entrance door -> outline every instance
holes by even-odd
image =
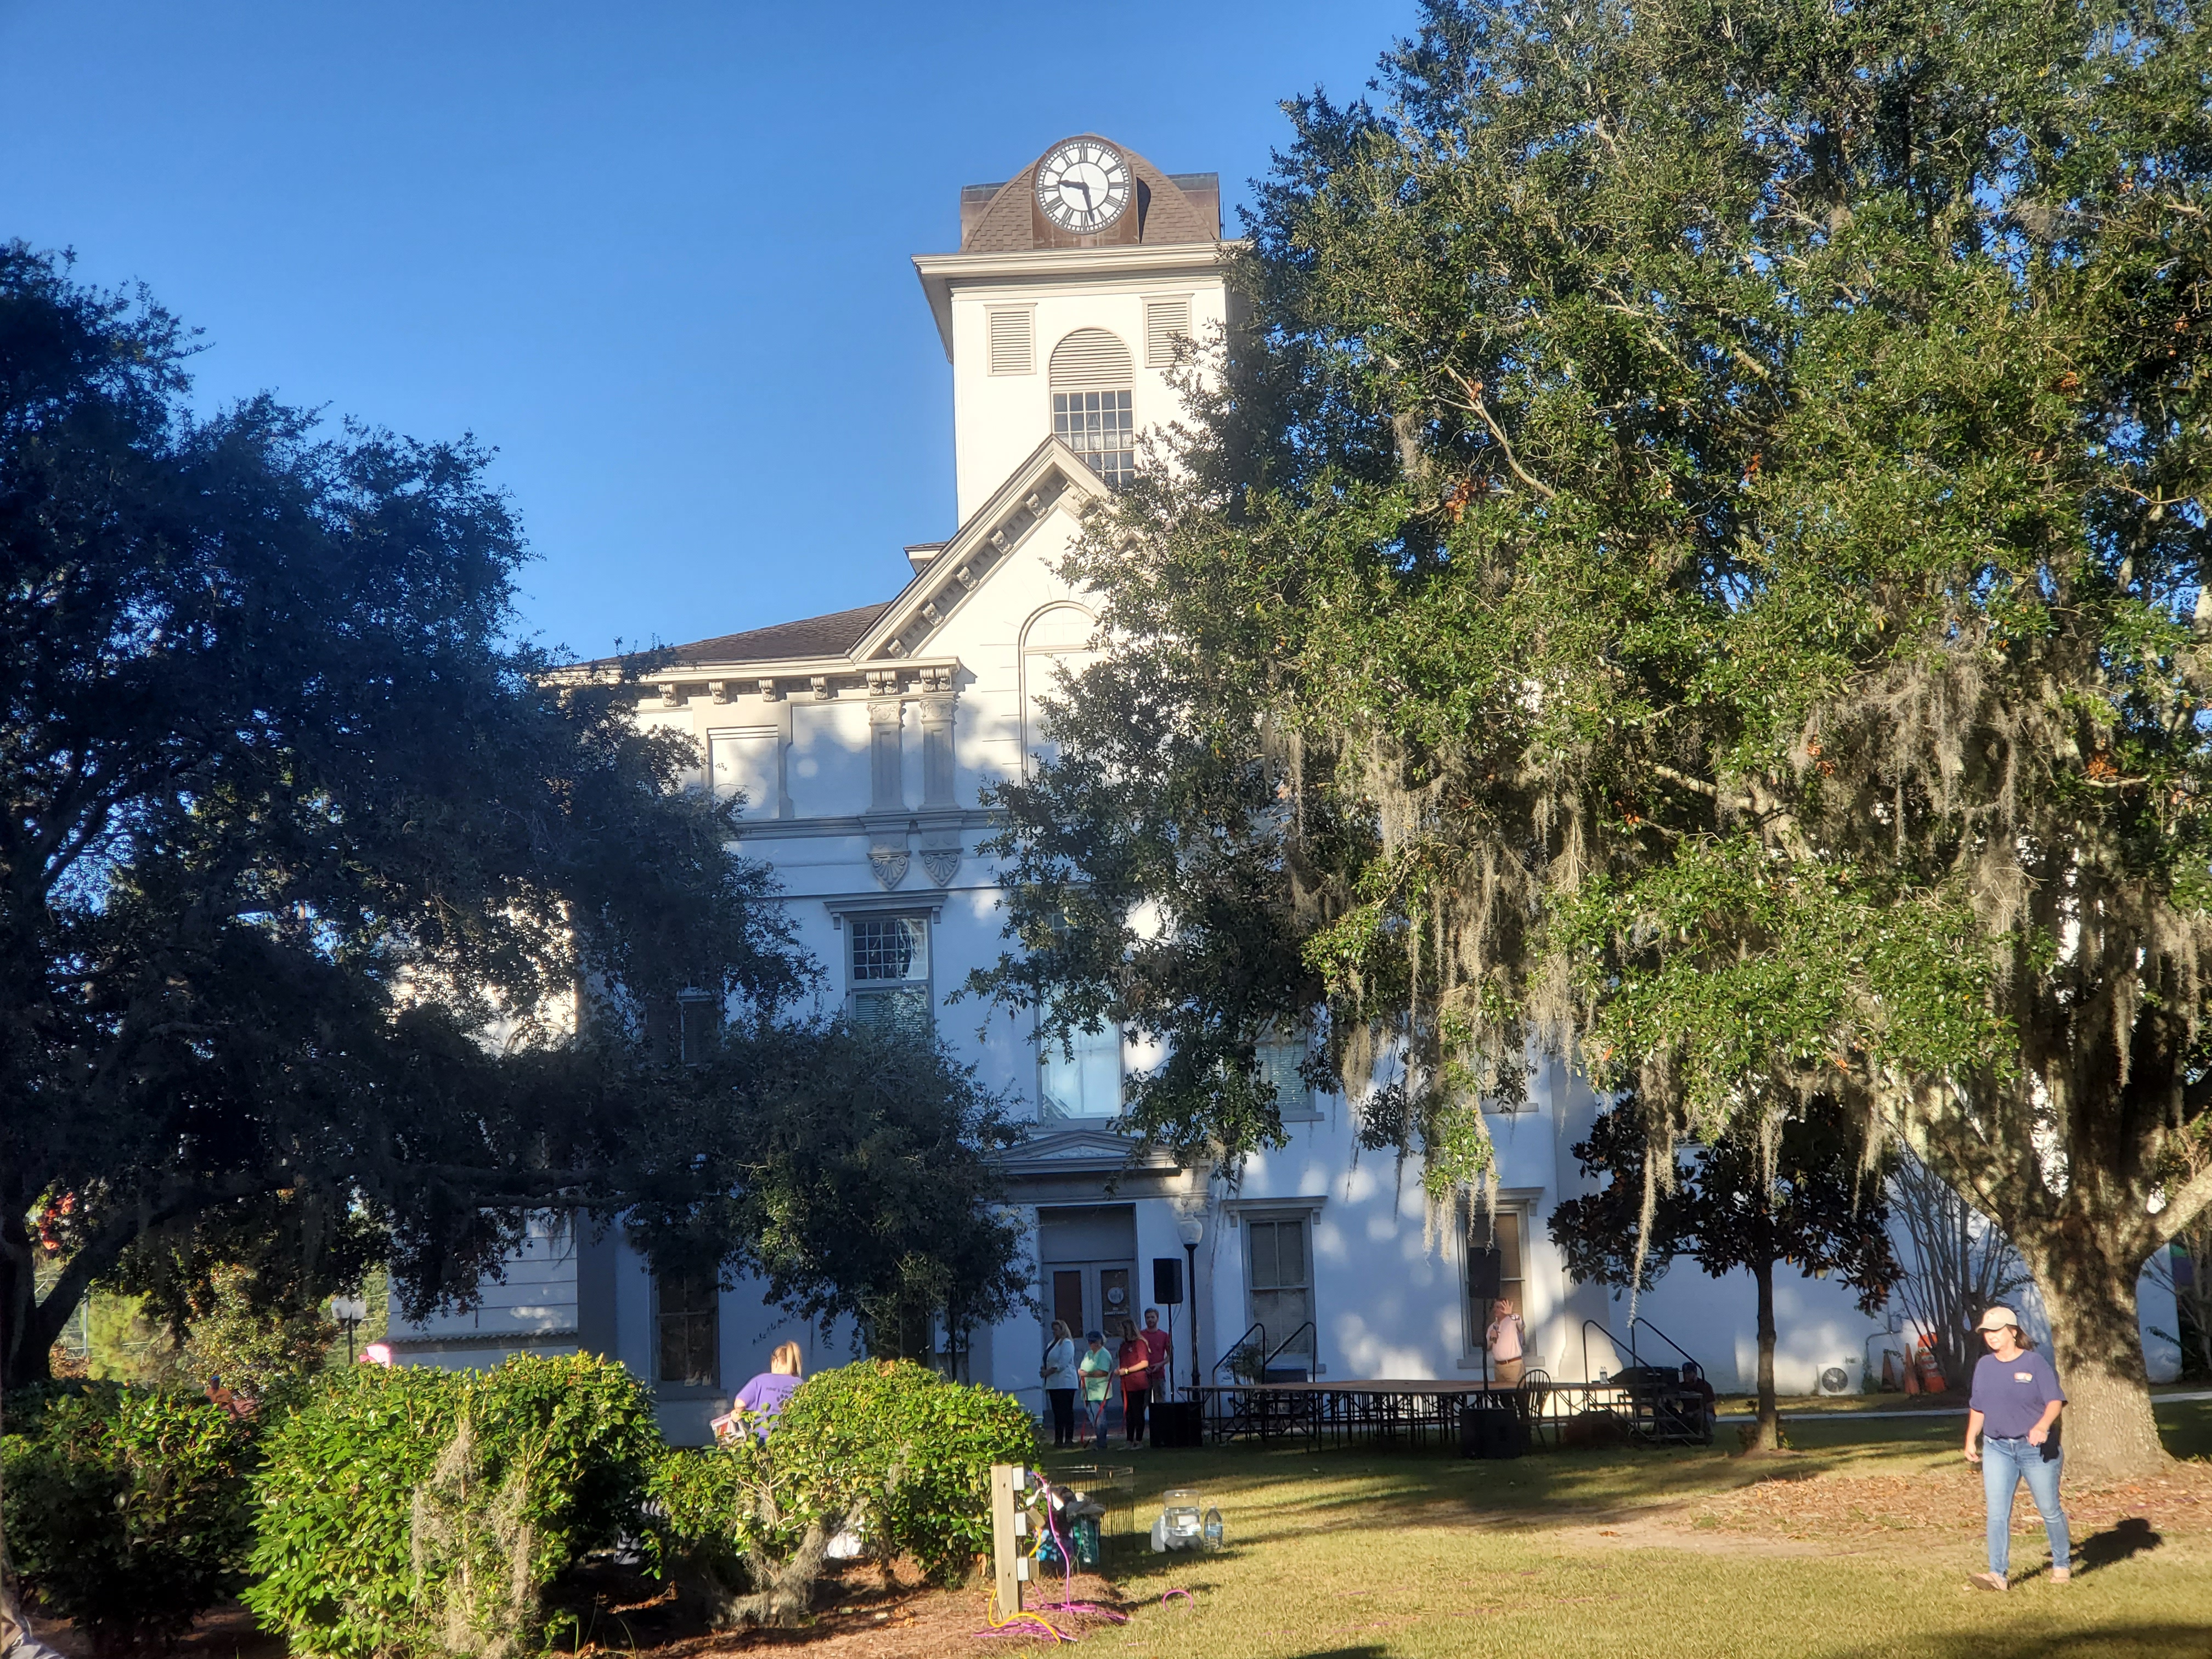
[[[1101,1322],[1097,1328],[1111,1334],[1121,1320],[1135,1318],[1131,1289],[1135,1276],[1133,1261],[1112,1265],[1098,1264],[1093,1269],[1097,1279]]]
[[[1084,1274],[1079,1267],[1056,1267],[1051,1270],[1050,1318],[1065,1323],[1080,1347],[1085,1332],[1091,1328],[1086,1323]]]
[[[1119,1321],[1135,1318],[1138,1283],[1133,1207],[1126,1204],[1042,1208],[1038,1212],[1041,1279],[1048,1287],[1048,1325],[1041,1338],[1048,1343],[1050,1319],[1066,1321],[1081,1351],[1085,1333],[1094,1328],[1108,1334],[1110,1341]]]

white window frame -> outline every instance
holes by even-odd
[[[661,1273],[652,1274],[653,1304],[652,1364],[658,1391],[688,1395],[715,1395],[720,1394],[720,1288],[718,1273],[709,1268],[702,1275],[713,1286],[705,1314],[690,1310],[672,1314],[663,1311],[664,1281]],[[665,1322],[671,1318],[690,1319],[706,1318],[708,1328],[708,1376],[704,1382],[687,1377],[669,1377],[664,1373],[666,1353]]]
[[[925,908],[880,909],[848,917],[845,957],[848,1012],[856,1025],[862,1024],[862,999],[874,994],[918,993],[928,1036],[935,1033],[933,914]],[[856,971],[855,955],[860,947],[864,929],[895,923],[909,925],[918,930],[922,971],[902,979],[860,979]]]
[[[1103,1112],[1064,1113],[1048,1109],[1047,1079],[1050,1067],[1055,1063],[1079,1067],[1085,1049],[1076,1046],[1073,1060],[1063,1048],[1061,1037],[1044,1029],[1044,1012],[1040,1009],[1035,1038],[1037,1066],[1036,1085],[1037,1118],[1040,1123],[1099,1123],[1121,1115],[1127,1069],[1121,1029],[1117,1023],[1108,1022],[1094,1033],[1100,1050],[1109,1048],[1115,1061],[1115,1082],[1112,1109]]]
[[[1316,1091],[1296,1073],[1296,1067],[1311,1056],[1311,1043],[1301,1034],[1288,1038],[1272,1034],[1262,1037],[1255,1050],[1262,1079],[1276,1085],[1279,1115],[1285,1123],[1317,1121],[1322,1115],[1316,1100]],[[1290,1062],[1278,1068],[1269,1064],[1271,1054]]]
[[[1258,1202],[1239,1211],[1237,1218],[1242,1237],[1243,1275],[1245,1310],[1244,1328],[1259,1318],[1255,1294],[1277,1293],[1289,1287],[1279,1285],[1261,1288],[1254,1285],[1255,1255],[1252,1240],[1255,1225],[1297,1228],[1303,1254],[1306,1319],[1312,1323],[1311,1347],[1303,1352],[1310,1377],[1321,1376],[1319,1316],[1313,1243],[1313,1207],[1290,1203],[1273,1205]],[[1294,1333],[1288,1329],[1270,1329],[1267,1334],[1267,1346],[1270,1351]]]
[[[1475,1196],[1464,1195],[1457,1209],[1457,1278],[1462,1328],[1462,1350],[1458,1368],[1480,1370],[1485,1365],[1486,1324],[1477,1313],[1470,1287],[1474,1223],[1486,1213]],[[1540,1189],[1500,1189],[1496,1197],[1494,1212],[1517,1218],[1520,1276],[1509,1281],[1501,1275],[1501,1291],[1509,1284],[1523,1327],[1524,1357],[1529,1354],[1534,1334],[1527,1291],[1532,1280],[1530,1230],[1541,1194]]]

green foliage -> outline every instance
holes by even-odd
[[[532,1650],[548,1636],[539,1592],[565,1567],[635,1523],[639,1492],[660,1446],[647,1393],[618,1365],[590,1357],[515,1357],[488,1373],[358,1366],[325,1376],[307,1405],[271,1432],[256,1492],[260,1512],[246,1602],[298,1652],[365,1659],[367,1656],[434,1651],[498,1653],[510,1639]]]
[[[0,244],[0,647],[17,690],[0,717],[0,1023],[16,1034],[0,1060],[0,1378],[42,1376],[51,1345],[91,1283],[149,1294],[171,1317],[217,1263],[247,1262],[294,1307],[311,1307],[390,1248],[408,1307],[475,1286],[534,1194],[612,1185],[632,1108],[623,1089],[683,985],[715,986],[754,1013],[781,1006],[810,978],[759,867],[727,854],[732,811],[679,787],[691,745],[639,730],[624,674],[568,675],[516,638],[514,582],[526,554],[511,506],[487,480],[488,450],[343,427],[261,397],[201,419],[189,398],[190,331],[155,304],[75,284],[64,261]],[[559,1005],[589,976],[621,989],[591,1043],[528,1018],[500,1045],[477,1040],[489,1024]],[[65,1258],[50,1287],[33,1283],[32,1212]]]
[[[1099,998],[1155,1030],[1249,1032],[1259,1018],[1324,1020],[1346,1092],[1388,1109],[1371,1127],[1463,1179],[1469,1091],[1510,1094],[1534,1048],[1635,1088],[1662,1141],[1833,1099],[1910,1142],[1996,1216],[2034,1270],[2064,1363],[2112,1375],[2128,1419],[2070,1441],[2134,1468],[2156,1459],[2132,1322],[2136,1269],[2212,1200],[2176,1148],[2212,1137],[2206,1015],[2212,999],[2212,633],[2203,485],[2212,458],[2212,33],[2165,0],[1944,0],[1909,7],[1427,0],[1418,33],[1384,56],[1372,101],[1298,100],[1239,272],[1249,308],[1171,456],[1104,510],[1066,573],[1101,592],[1113,652],[1070,690],[1059,760],[1007,793],[1018,931],[1095,889],[1101,940],[1085,957],[1003,964],[989,988],[1010,1000]],[[1239,1151],[1269,1132],[1224,1091],[1161,1096],[1170,1144]],[[1188,935],[1170,972],[1147,976],[1133,924],[1146,901]],[[1233,864],[1267,928],[1203,926]]]
[[[250,1428],[204,1398],[95,1383],[55,1383],[9,1394],[7,1434],[0,1438],[0,1481],[4,1481],[4,1527],[13,1559],[27,1588],[51,1612],[75,1621],[103,1653],[172,1641],[189,1629],[195,1617],[238,1589],[252,1540]]]
[[[639,1136],[652,1172],[637,1182],[625,1224],[653,1261],[732,1261],[764,1281],[770,1297],[814,1322],[849,1316],[866,1323],[879,1352],[896,1357],[925,1352],[933,1314],[956,1330],[996,1322],[1019,1304],[1030,1279],[1024,1231],[1000,1202],[1004,1188],[994,1157],[1024,1132],[943,1045],[872,1033],[840,1023],[813,1030],[731,1033],[709,1062],[685,1072],[641,1107]]]
[[[910,1363],[866,1361],[809,1378],[793,1396],[766,1434],[703,1451],[671,1453],[655,1472],[652,1492],[663,1514],[653,1545],[665,1571],[703,1557],[720,1564],[722,1572],[765,1584],[799,1547],[810,1526],[852,1524],[878,1556],[910,1555],[940,1582],[957,1579],[989,1544],[988,1469],[994,1462],[1030,1463],[1036,1455],[1034,1423],[1018,1401],[993,1389],[951,1383]]]

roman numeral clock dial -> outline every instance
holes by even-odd
[[[1127,208],[1134,186],[1126,159],[1109,146],[1096,140],[1079,139],[1059,145],[1039,164],[1036,177],[1036,196],[1041,210],[1050,222],[1066,233],[1085,234],[1103,230],[1115,222]]]

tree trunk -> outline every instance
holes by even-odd
[[[50,1375],[50,1351],[75,1304],[55,1308],[52,1296],[42,1308],[36,1293],[36,1243],[21,1214],[0,1213],[0,1391],[47,1379]]]
[[[2171,1461],[2160,1443],[2152,1410],[2138,1322],[2136,1272],[2121,1267],[2077,1224],[2027,1243],[2016,1243],[2030,1268],[2051,1323],[2054,1366],[2068,1401],[2060,1425],[2069,1477],[2091,1483],[2130,1479],[2161,1472]]]
[[[1757,1431],[1753,1450],[1778,1453],[1782,1448],[1774,1369],[1777,1335],[1773,1291],[1773,1261],[1764,1258],[1755,1264],[1753,1271],[1758,1293],[1757,1318]]]

